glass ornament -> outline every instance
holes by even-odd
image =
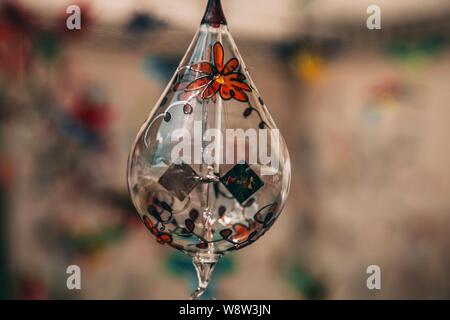
[[[220,0],[209,0],[199,29],[173,77],[157,104],[140,130],[132,147],[128,163],[128,187],[133,202],[143,222],[159,243],[168,245],[191,256],[198,275],[199,282],[198,289],[192,293],[191,298],[199,298],[206,289],[215,266],[222,255],[245,247],[259,239],[275,222],[282,210],[288,195],[291,174],[289,154],[286,145],[267,108],[252,80],[230,33],[222,9]]]

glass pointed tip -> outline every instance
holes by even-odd
[[[202,26],[204,24],[209,25],[213,27],[220,27],[220,25],[227,25],[226,19],[224,15],[221,3],[221,0],[208,0],[207,8],[206,9],[205,13],[201,22]]]

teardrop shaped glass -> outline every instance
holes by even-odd
[[[137,135],[130,154],[128,165],[128,186],[134,204],[144,223],[160,244],[166,244],[209,263],[216,262],[221,255],[244,247],[254,242],[270,228],[281,212],[286,200],[290,183],[290,160],[286,145],[265,104],[251,78],[226,24],[219,2],[210,0],[201,25],[191,44],[169,84]]]

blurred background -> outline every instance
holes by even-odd
[[[223,0],[223,6],[231,31],[256,84],[290,148],[293,175],[290,197],[285,210],[269,233],[251,246],[221,259],[209,295],[222,299],[333,299],[450,298],[450,154],[449,150],[450,89],[450,2],[446,0],[263,0]],[[193,37],[204,11],[206,0],[49,1],[31,0],[0,0],[0,298],[21,299],[185,299],[196,284],[195,274],[189,258],[168,247],[158,245],[138,218],[128,196],[125,177],[127,156],[133,139],[163,91]],[[81,31],[66,30],[67,5],[78,4],[82,9]],[[77,264],[82,270],[82,291],[66,289],[67,266]],[[368,290],[366,268],[373,264],[382,267],[382,290]],[[381,8],[382,30],[366,29],[367,8],[372,3]]]

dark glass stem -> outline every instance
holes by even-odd
[[[225,25],[227,24],[223,11],[221,3],[221,0],[208,0],[208,2],[206,10],[202,20],[201,24],[205,24],[209,25],[213,27],[218,27],[221,25]]]

